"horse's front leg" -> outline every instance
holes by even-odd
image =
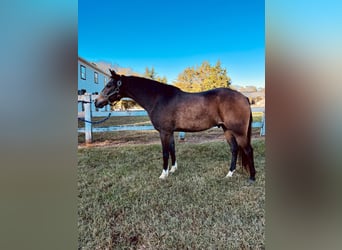
[[[163,168],[162,173],[159,178],[161,179],[165,179],[168,175],[169,171],[168,170],[168,165],[170,149],[170,139],[172,134],[167,132],[160,132],[161,143],[162,145],[163,163]]]
[[[230,146],[232,159],[231,160],[231,165],[228,174],[227,173],[226,177],[232,177],[234,172],[235,172],[237,159],[238,153],[238,145],[235,138],[229,131],[225,131],[224,133],[228,143]]]

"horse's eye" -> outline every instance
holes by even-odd
[[[107,83],[106,87],[109,88],[113,85],[111,83]]]

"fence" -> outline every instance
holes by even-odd
[[[92,143],[92,133],[95,132],[123,131],[132,130],[154,130],[154,126],[150,125],[122,126],[118,126],[95,128],[92,125],[92,117],[99,117],[112,116],[116,117],[133,116],[149,116],[145,110],[131,111],[106,111],[106,108],[101,109],[101,111],[96,110],[92,110],[92,102],[96,97],[96,95],[91,95],[86,93],[85,95],[78,95],[78,102],[82,108],[78,107],[78,110],[83,110],[78,112],[78,117],[85,120],[85,128],[79,128],[78,131],[80,133],[85,133],[85,140],[87,144]],[[254,107],[251,112],[262,112],[263,114],[261,122],[253,122],[252,125],[253,128],[260,128],[260,135],[263,136],[265,135],[266,124],[265,115],[265,107]],[[180,132],[179,135],[180,139],[184,139],[185,135],[185,132]]]

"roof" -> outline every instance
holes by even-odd
[[[78,55],[78,60],[97,71],[100,72],[105,75],[108,76],[109,79],[111,76],[111,75],[105,72],[96,66],[96,64],[94,63],[89,62],[83,58],[79,56]]]

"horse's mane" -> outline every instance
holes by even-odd
[[[164,91],[168,92],[181,91],[181,89],[175,86],[164,83],[159,82],[155,80],[142,77],[134,76],[127,76],[128,78],[133,79],[133,81],[140,85],[144,88],[148,88],[150,89],[152,88],[159,92],[159,91],[163,92]]]

